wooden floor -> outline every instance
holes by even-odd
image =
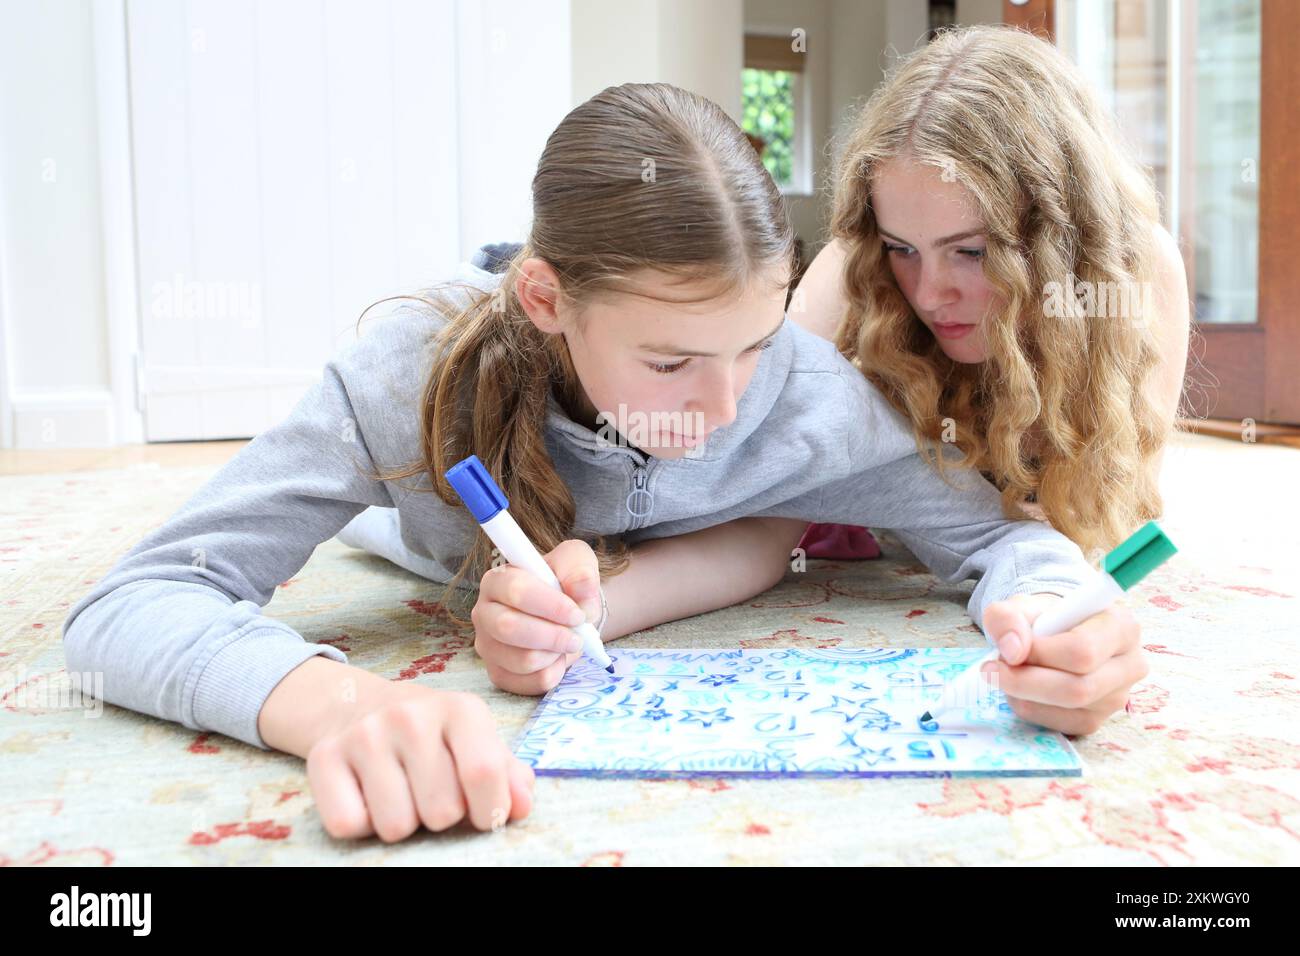
[[[1236,441],[1243,441],[1244,430],[1241,421],[1210,419],[1182,419],[1179,424],[1188,430],[1204,434]],[[1260,423],[1254,426],[1254,441],[1258,443],[1285,445],[1291,447],[1300,448],[1300,427]]]
[[[73,472],[127,467],[131,465],[154,463],[166,466],[221,464],[228,460],[247,444],[247,439],[209,442],[174,442],[126,445],[114,448],[29,450],[0,449],[0,475],[12,475]]]

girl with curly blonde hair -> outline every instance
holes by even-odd
[[[1130,156],[1112,119],[1076,67],[1052,45],[1020,29],[974,27],[949,31],[901,62],[866,104],[842,146],[831,227],[832,242],[819,254],[803,281],[791,316],[838,346],[909,420],[923,450],[951,443],[998,487],[1008,516],[1026,512],[1042,517],[1090,553],[1109,549],[1162,509],[1157,477],[1162,450],[1174,426],[1186,362],[1189,320],[1185,271],[1175,242],[1160,225],[1158,200],[1148,172]]]

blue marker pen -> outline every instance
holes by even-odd
[[[562,591],[561,585],[550,568],[509,513],[507,499],[477,457],[471,455],[448,470],[445,476],[490,539],[509,563],[532,573],[556,589]],[[583,641],[583,653],[613,674],[614,668],[598,632],[592,624],[585,622],[571,628]]]

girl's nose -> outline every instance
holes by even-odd
[[[933,311],[944,305],[951,303],[955,297],[953,288],[947,277],[947,273],[937,263],[927,264],[922,262],[918,281],[914,291],[914,305],[919,311],[926,312]]]
[[[694,402],[692,410],[700,412],[704,416],[705,426],[710,430],[727,426],[735,419],[737,411],[734,389],[735,383],[730,371],[719,371],[709,377],[706,385],[707,391]]]

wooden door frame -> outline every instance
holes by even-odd
[[[1294,368],[1300,355],[1300,277],[1294,258],[1300,254],[1300,204],[1288,182],[1300,165],[1300,119],[1293,107],[1300,94],[1300,71],[1292,41],[1300,32],[1300,6],[1288,0],[1261,0],[1260,113],[1257,292],[1256,323],[1196,323],[1188,369],[1189,417],[1300,425],[1300,376]],[[1194,224],[1185,217],[1179,238],[1188,273],[1189,294],[1195,302],[1195,280],[1192,241]],[[1188,177],[1180,207],[1189,211],[1194,198]],[[1190,136],[1191,108],[1186,97],[1182,124]],[[1186,50],[1190,50],[1195,40],[1184,30]]]
[[[1264,401],[1244,410],[1259,421],[1300,424],[1300,281],[1300,200],[1294,177],[1300,169],[1300,112],[1295,108],[1300,99],[1300,60],[1293,45],[1300,34],[1300,5],[1290,0],[1263,0],[1261,11],[1260,182],[1259,215],[1259,324],[1267,340],[1263,355]]]
[[[1021,3],[1014,3],[1010,0],[1003,0],[1003,20],[1006,24],[1025,28],[1055,44],[1055,0],[1027,0]]]
[[[1300,33],[1300,3],[1295,0],[1261,0],[1260,126],[1257,305],[1256,324],[1193,323],[1194,335],[1188,366],[1188,383],[1193,407],[1186,411],[1193,416],[1300,425],[1300,266],[1300,192],[1293,181],[1300,168],[1300,109],[1300,60],[1293,41]],[[1025,27],[1052,41],[1055,36],[1055,0],[1032,0],[1019,4],[1003,0],[1004,22]],[[1180,241],[1187,269],[1190,301],[1195,302],[1195,279],[1190,244]]]

